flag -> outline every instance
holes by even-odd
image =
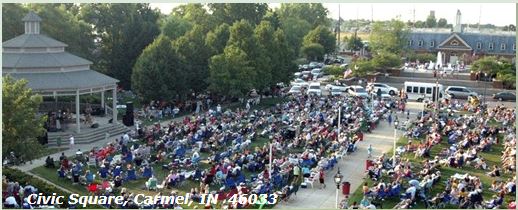
[[[344,72],[344,78],[347,78],[352,72],[351,68],[350,70],[349,68],[348,70]]]

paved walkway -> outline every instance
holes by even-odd
[[[336,209],[336,186],[333,179],[339,167],[343,176],[342,180],[350,182],[351,186],[350,191],[351,194],[362,184],[365,170],[365,162],[367,158],[367,147],[372,143],[373,151],[373,157],[377,157],[384,152],[388,152],[393,148],[394,134],[393,124],[389,126],[386,121],[382,121],[379,125],[373,132],[364,136],[364,141],[357,143],[358,150],[355,152],[343,157],[332,171],[327,171],[325,181],[327,185],[325,189],[320,189],[320,185],[317,180],[314,184],[314,188],[309,187],[305,189],[300,188],[296,196],[291,197],[288,202],[282,202],[275,206],[275,208],[282,209]],[[406,107],[410,109],[411,115],[411,119],[414,119],[417,112],[421,111],[422,107],[422,103],[409,103]],[[401,122],[406,119],[406,114],[398,113],[398,117]],[[340,188],[339,197],[339,203],[343,196]],[[399,130],[398,137],[402,134]]]

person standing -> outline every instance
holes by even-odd
[[[392,121],[392,115],[390,112],[387,118],[388,124],[391,125]]]
[[[369,147],[367,149],[368,154],[368,158],[369,160],[372,156],[372,153],[373,149],[371,144],[369,144]]]
[[[69,139],[70,144],[70,148],[73,148],[75,143],[75,139],[73,135],[71,135]]]
[[[321,189],[325,189],[326,185],[325,184],[325,178],[324,169],[320,169],[319,176],[319,181],[322,187]]]

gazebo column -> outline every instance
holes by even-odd
[[[106,114],[105,98],[104,93],[105,91],[103,90],[101,93],[101,108],[104,109],[104,113]]]
[[[112,104],[113,102],[112,108],[113,122],[115,125],[118,121],[117,120],[117,113],[118,115],[117,106],[117,88],[115,85],[112,93],[113,94],[112,97]]]
[[[77,129],[77,133],[80,133],[80,125],[81,127],[80,120],[80,101],[79,90],[77,90],[76,93],[76,121]]]

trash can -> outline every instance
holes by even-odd
[[[374,166],[374,164],[372,160],[367,159],[366,162],[365,170],[368,171],[369,169],[369,167]]]
[[[347,196],[348,195],[350,194],[350,182],[343,182],[342,185],[342,191],[343,195]]]

